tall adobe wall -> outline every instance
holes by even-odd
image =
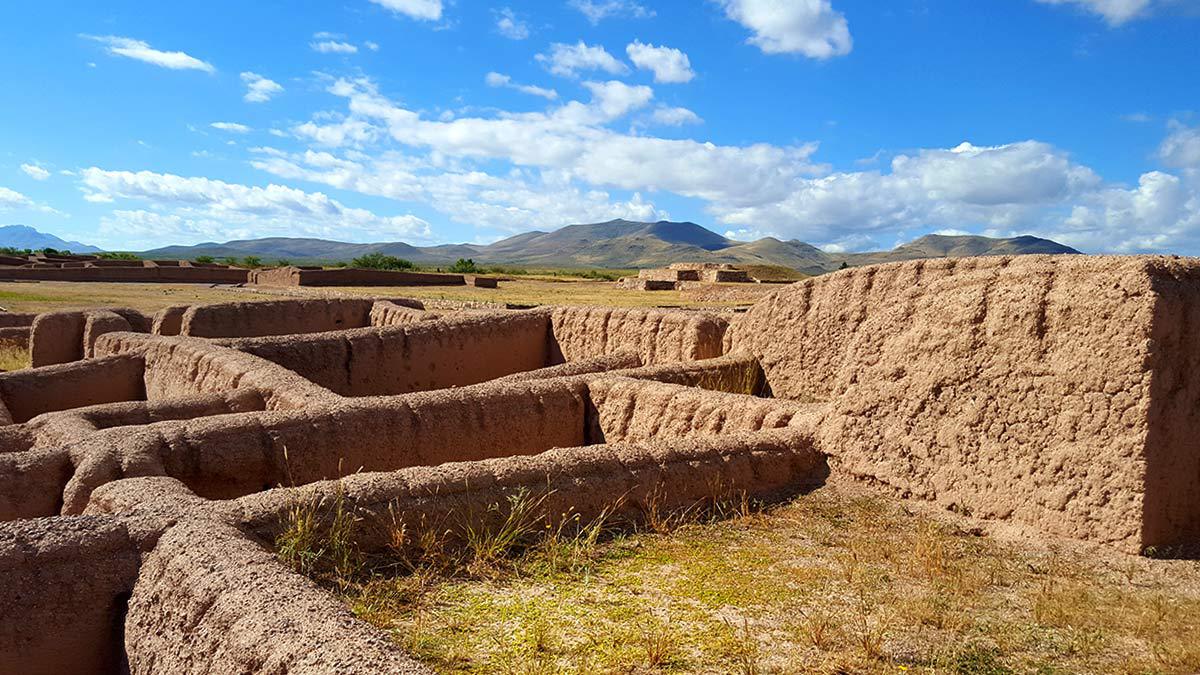
[[[881,481],[904,492],[985,517],[1018,520],[1058,534],[1113,543],[1127,549],[1200,542],[1200,261],[1153,257],[1028,256],[906,262],[840,272],[783,288],[757,304],[731,328],[727,341],[731,351],[748,351],[758,358],[775,397],[826,401],[817,432],[819,445],[843,471]]]

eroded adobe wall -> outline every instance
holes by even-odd
[[[723,318],[705,313],[643,309],[619,309],[588,307],[554,307],[550,314],[551,359],[553,363],[578,360],[628,349],[637,352],[645,365],[712,358],[722,354],[723,338],[727,323]]]
[[[38,315],[34,313],[26,313],[0,312],[0,328],[11,328],[30,327]]]
[[[140,562],[140,553],[121,520],[111,515],[61,518],[45,518],[0,524],[0,575],[5,587],[0,599],[0,672],[36,675],[80,674],[117,675],[123,671],[122,639],[127,598],[134,585]]]
[[[69,362],[83,358],[83,339],[85,319],[81,312],[53,312],[38,315],[32,324],[29,344],[31,365],[35,367]]]
[[[912,262],[850,270],[798,283],[776,292],[750,310],[732,329],[730,347],[757,355],[776,397],[827,402],[818,437],[822,448],[851,474],[875,478],[901,491],[984,517],[1020,520],[1058,534],[1115,543],[1128,549],[1195,536],[1199,503],[1195,499],[1197,443],[1195,361],[1197,355],[1195,262],[1146,258],[1025,256]]]
[[[240,284],[247,282],[247,270],[186,267],[150,267],[98,266],[90,262],[87,266],[66,268],[56,264],[44,264],[18,268],[0,267],[0,280],[31,280],[97,282],[174,283]]]
[[[538,453],[553,447],[579,446],[585,443],[586,383],[560,380],[444,390],[388,399],[373,399],[332,407],[273,413],[249,413],[154,424],[145,427],[109,429],[70,446],[73,455],[87,458],[64,491],[64,512],[79,513],[86,505],[92,491],[102,484],[130,476],[165,475],[178,479],[203,497],[217,499],[236,497],[281,485],[298,485],[360,471],[388,471],[411,466]],[[123,438],[119,446],[112,443],[117,433]]]
[[[786,427],[793,425],[811,430],[814,425],[810,406],[791,402],[701,390],[690,387],[618,377],[605,377],[589,382],[590,399],[595,409],[592,442],[643,442],[659,439],[687,438],[699,435],[713,436]]]
[[[148,557],[130,600],[124,640],[131,674],[176,673],[280,673],[303,674],[348,673],[424,674],[432,672],[402,653],[386,634],[355,618],[345,605],[307,579],[283,567],[271,552],[227,524],[193,519],[169,529]]]
[[[131,354],[141,357],[145,362],[144,381],[146,396],[150,401],[206,393],[220,393],[242,388],[253,388],[260,392],[268,409],[291,409],[338,398],[332,392],[274,363],[237,350],[225,348],[206,340],[196,338],[151,336],[133,333],[111,333],[100,336],[95,345],[96,356]]]
[[[251,337],[322,332],[369,326],[373,299],[310,299],[200,305],[193,306],[186,311],[181,320],[180,334],[193,337]]]
[[[373,304],[370,314],[370,325],[374,327],[383,327],[405,325],[422,321],[433,320],[439,318],[438,313],[425,311],[421,306],[400,305],[397,301],[381,300]],[[408,302],[419,305],[415,300]]]
[[[364,396],[397,394],[473,384],[517,372],[536,369],[547,365],[546,314],[538,311],[525,312],[498,312],[419,322],[386,328],[350,330],[305,336],[291,336],[227,341],[228,346],[276,363],[344,396]]]
[[[142,381],[144,364],[141,358],[134,356],[114,356],[108,358],[94,359],[39,368],[0,373],[0,396],[15,423],[21,423],[43,413],[110,402],[138,400],[146,398]]]
[[[742,494],[754,500],[783,498],[818,483],[825,476],[822,459],[803,432],[793,429],[731,434],[718,438],[701,436],[638,444],[611,444],[562,448],[531,456],[509,457],[414,468],[388,473],[357,473],[336,483],[324,482],[301,488],[271,490],[250,495],[235,502],[246,527],[271,541],[282,522],[281,516],[300,499],[344,496],[363,519],[357,542],[368,552],[388,546],[390,527],[403,526],[415,536],[427,528],[456,531],[466,523],[504,517],[508,498],[521,490],[541,501],[541,509],[550,519],[576,513],[585,524],[609,508],[612,519],[637,521],[653,507],[667,511]]]

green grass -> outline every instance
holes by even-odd
[[[354,578],[322,581],[363,619],[389,632],[402,647],[441,673],[703,672],[707,673],[874,672],[982,673],[1069,672],[1177,673],[1200,670],[1200,566],[1193,562],[1148,560],[1080,546],[1004,541],[985,537],[956,515],[923,515],[901,502],[856,489],[830,486],[767,511],[738,507],[673,515],[632,530],[607,522],[536,528],[519,505],[510,505],[515,518],[502,518],[463,554],[450,554],[444,540],[386,561],[365,564]],[[406,530],[400,540],[419,536]]]

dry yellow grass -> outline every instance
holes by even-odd
[[[564,536],[561,530],[512,548],[502,561],[493,554],[482,570],[472,556],[370,568],[356,579],[327,583],[361,618],[391,632],[399,644],[440,672],[561,673],[622,672],[782,673],[905,672],[938,673],[1191,673],[1200,666],[1200,564],[1188,561],[1159,561],[1132,557],[1071,542],[1041,542],[987,537],[967,520],[875,494],[860,487],[831,485],[764,512],[735,508],[727,520],[678,519],[641,532]]]
[[[173,304],[269,300],[284,297],[317,297],[335,295],[359,295],[457,301],[508,303],[521,305],[566,304],[630,307],[728,307],[749,305],[754,297],[702,298],[676,291],[649,292],[618,289],[613,282],[595,281],[515,278],[501,283],[498,289],[463,287],[369,287],[278,289],[243,289],[192,284],[161,284],[45,282],[31,283],[0,282],[0,307],[13,312],[38,312],[119,306],[151,312]],[[778,287],[741,284],[719,286],[754,287],[743,291],[760,290],[765,293]]]
[[[30,359],[28,349],[11,344],[0,343],[0,372],[16,370],[26,368],[30,366]]]

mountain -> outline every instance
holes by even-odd
[[[38,250],[48,248],[59,250],[68,250],[74,253],[93,253],[101,251],[101,249],[74,241],[67,241],[51,234],[41,232],[31,227],[23,225],[0,226],[0,246],[21,249]]]
[[[402,257],[418,264],[448,264],[459,258],[471,258],[480,263],[519,265],[529,267],[618,268],[656,267],[676,262],[711,262],[750,265],[780,265],[813,275],[836,270],[844,263],[853,266],[884,262],[925,258],[1032,253],[1079,253],[1073,249],[1045,239],[1030,236],[1002,239],[974,236],[927,235],[889,251],[846,254],[829,253],[804,242],[769,237],[750,242],[733,241],[693,223],[660,221],[653,223],[615,220],[602,223],[569,225],[551,232],[530,231],[486,245],[465,244],[418,247],[401,242],[356,244],[317,239],[271,238],[167,247],[142,253],[149,258],[242,257],[252,255],[268,260],[286,259],[293,263],[347,261],[370,252]]]

